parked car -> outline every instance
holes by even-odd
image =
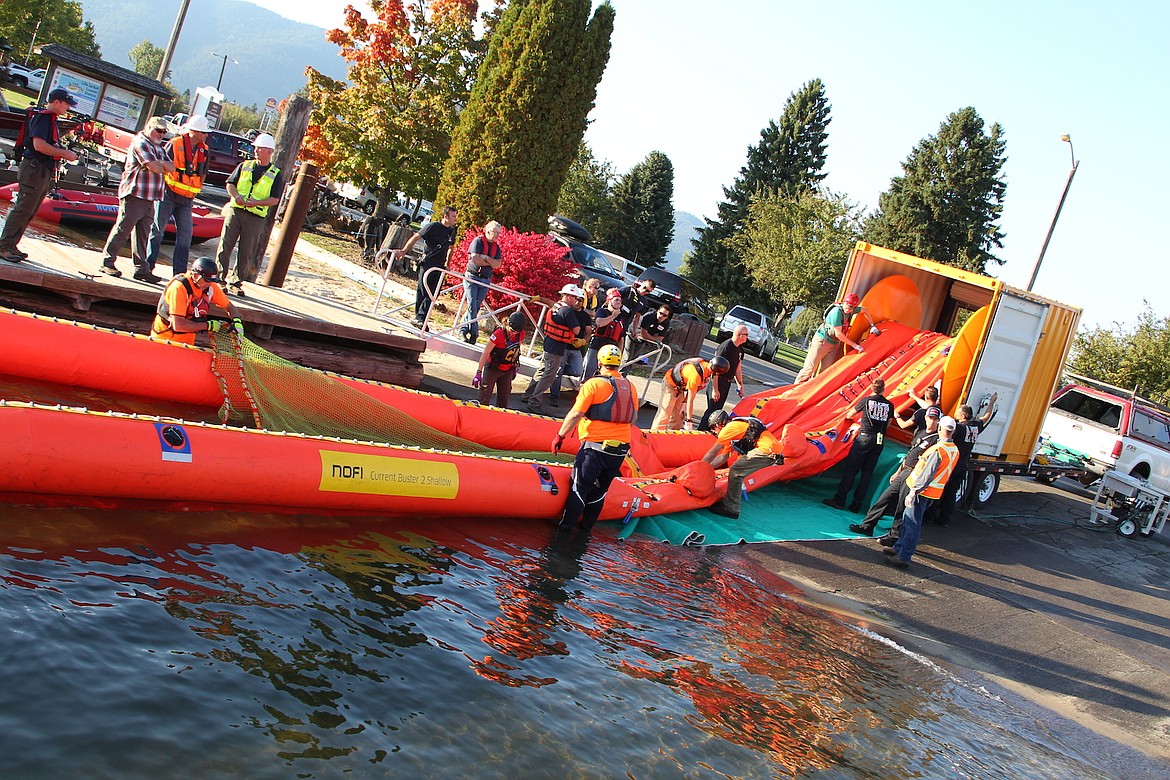
[[[38,91],[42,88],[46,71],[42,68],[34,69],[18,63],[8,63],[8,81],[19,87]]]
[[[689,279],[661,268],[653,267],[644,269],[637,280],[653,280],[656,287],[646,298],[653,306],[666,305],[676,314],[692,317],[701,321],[710,329],[714,322],[714,313],[705,290]]]
[[[1086,469],[1091,478],[1099,477],[1108,469],[1149,481],[1157,490],[1170,491],[1170,411],[1123,389],[1095,383],[1091,385],[1079,378],[1083,383],[1069,384],[1057,391],[1044,420],[1041,438],[1084,457]]]
[[[716,340],[721,342],[728,338],[738,326],[743,325],[748,328],[748,340],[745,347],[761,358],[769,361],[774,357],[777,347],[777,339],[769,325],[769,319],[764,313],[737,304],[727,312],[719,323]]]
[[[603,252],[592,246],[556,233],[549,233],[554,241],[566,247],[571,256],[571,261],[579,265],[584,278],[597,278],[601,283],[603,290],[612,287],[623,288],[627,286],[620,273],[614,269]]]

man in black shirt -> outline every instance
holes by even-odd
[[[884,396],[884,380],[878,378],[873,381],[872,394],[859,400],[848,415],[847,419],[860,414],[860,422],[853,425],[856,435],[845,461],[841,480],[834,496],[823,501],[826,505],[845,510],[847,497],[856,479],[857,483],[849,509],[856,513],[861,511],[861,501],[865,499],[873,470],[884,446],[885,436],[890,421],[894,416],[893,404]]]
[[[671,310],[664,304],[658,307],[656,313],[647,312],[641,316],[636,333],[632,333],[627,343],[627,350],[624,362],[631,365],[641,355],[657,349],[664,342],[670,330]]]
[[[425,241],[426,249],[423,259],[418,268],[414,323],[417,327],[422,328],[435,298],[442,284],[442,272],[435,270],[447,267],[456,236],[457,210],[451,206],[441,210],[441,220],[429,222],[407,240],[403,247],[391,251],[391,262],[399,260],[411,251],[414,245],[420,240]]]
[[[849,531],[871,537],[876,526],[884,516],[889,515],[895,518],[894,526],[884,539],[896,540],[903,513],[905,498],[904,488],[906,480],[923,453],[938,441],[938,422],[941,417],[941,412],[936,406],[925,411],[924,418],[926,422],[923,428],[916,432],[907,453],[904,457],[898,471],[891,477],[889,487],[874,501],[861,524],[849,524]]]
[[[975,419],[973,409],[967,405],[960,407],[954,439],[954,443],[959,453],[959,459],[945,488],[942,497],[927,511],[927,520],[941,526],[947,526],[953,518],[957,494],[966,477],[969,459],[979,435],[986,427],[994,413],[998,395],[993,393],[984,416]]]
[[[32,114],[26,129],[22,158],[17,176],[18,190],[15,204],[8,213],[0,239],[0,257],[9,262],[18,263],[27,258],[27,254],[17,248],[28,225],[36,214],[51,186],[58,159],[73,161],[78,159],[75,153],[60,146],[60,136],[57,126],[57,118],[66,115],[77,101],[67,90],[59,88],[50,91],[46,109]]]
[[[727,399],[733,378],[738,388],[740,397],[743,397],[744,387],[742,373],[744,346],[748,339],[749,333],[747,326],[741,324],[735,328],[730,338],[719,344],[715,351],[715,356],[721,356],[728,360],[731,367],[726,373],[716,376],[708,386],[708,405],[699,425],[699,430],[709,430],[709,419],[714,411],[723,409]]]
[[[639,317],[653,308],[653,304],[646,300],[646,296],[656,288],[656,284],[653,280],[645,279],[627,287],[621,293],[622,307],[620,316],[624,330],[632,340],[637,335],[633,330],[633,326]]]
[[[930,386],[925,389],[922,397],[917,396],[912,389],[908,394],[910,398],[918,407],[910,418],[904,420],[900,417],[895,417],[895,422],[903,429],[910,429],[915,435],[925,428],[927,411],[935,408],[940,413],[935,417],[941,417],[941,409],[938,404],[939,392],[935,386]]]

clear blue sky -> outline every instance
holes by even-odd
[[[937,131],[947,114],[970,104],[987,122],[1002,124],[1007,142],[1004,248],[996,253],[1007,263],[991,272],[1013,285],[1026,286],[1071,168],[1070,146],[1059,139],[1068,132],[1080,165],[1034,288],[1037,293],[1085,309],[1082,322],[1090,325],[1133,324],[1145,299],[1159,316],[1170,314],[1170,304],[1159,294],[1170,260],[1163,232],[1163,184],[1170,181],[1170,140],[1157,137],[1170,128],[1170,48],[1164,39],[1170,28],[1170,4],[1139,0],[1110,4],[1082,0],[999,3],[827,0],[815,4],[752,0],[720,4],[696,0],[610,0],[617,13],[611,58],[601,85],[587,138],[598,158],[610,160],[621,173],[657,149],[675,164],[675,207],[701,216],[710,216],[767,122],[778,118],[789,95],[813,77],[823,80],[831,107],[827,186],[872,209],[916,143]],[[252,0],[287,17],[324,26],[338,26],[345,1]]]

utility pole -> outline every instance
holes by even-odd
[[[161,83],[165,83],[165,78],[172,60],[173,52],[182,28],[189,5],[190,0],[182,0],[169,40],[164,52],[156,78]],[[158,95],[153,95],[150,100],[146,116],[155,116],[158,102]]]
[[[229,59],[235,64],[239,64],[238,61],[225,54],[221,55],[213,52],[211,56],[215,57],[219,57],[223,59],[219,76],[216,87],[217,92],[222,92],[221,87],[223,78],[226,68],[226,64]]]
[[[1041,265],[1073,180],[1079,166],[1079,161],[1075,157],[1070,134],[1061,135],[1061,140],[1069,144],[1070,151],[1071,167],[1062,195],[1044,241],[1038,258],[1033,269],[1032,274],[1026,289],[1030,292],[1033,288]]]
[[[29,64],[37,36],[39,32],[39,28],[43,20],[38,20],[38,21],[35,27],[25,59],[24,63],[26,66]]]

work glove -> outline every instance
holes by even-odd
[[[737,386],[736,389],[737,394],[741,399],[744,398],[744,390],[742,386]]]
[[[554,455],[558,454],[562,447],[565,437],[562,435],[558,434],[553,440],[551,444],[551,451]]]
[[[881,331],[875,326],[871,326],[868,332],[872,335],[877,336],[881,334]]]
[[[218,332],[225,327],[227,323],[221,320],[215,319],[209,319],[207,322],[207,329],[209,333],[213,333]]]
[[[477,371],[472,380],[471,385],[474,388],[479,388],[482,380],[482,371]]]
[[[685,422],[683,427],[685,431],[694,431],[694,423],[689,420]]]
[[[240,339],[244,339],[244,327],[242,319],[236,316],[231,322],[236,334]]]

